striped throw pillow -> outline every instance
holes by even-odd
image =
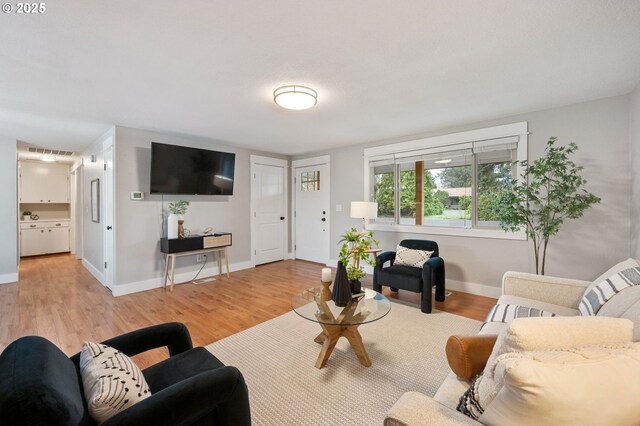
[[[611,276],[593,287],[585,293],[579,305],[579,310],[582,316],[596,315],[601,308],[612,298],[621,291],[632,286],[640,285],[640,267],[633,267],[621,271]]]
[[[485,324],[489,322],[502,322],[507,323],[516,318],[543,317],[553,317],[557,314],[538,309],[519,305],[509,304],[496,304],[488,314],[485,320]]]
[[[416,250],[407,248],[397,244],[396,255],[394,265],[398,265],[409,266],[413,267],[422,268],[423,264],[430,258],[434,251]]]

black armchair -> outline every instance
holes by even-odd
[[[242,375],[235,367],[226,366],[203,347],[193,348],[190,335],[186,327],[179,323],[167,323],[131,332],[102,342],[117,349],[130,356],[158,347],[169,347],[169,358],[142,371],[151,390],[152,395],[105,421],[102,425],[251,425],[248,391]],[[79,353],[69,358],[52,343],[42,337],[28,336],[19,339],[9,345],[0,356],[0,424],[15,425],[96,425],[88,411],[79,370]]]
[[[439,255],[438,244],[433,241],[408,239],[401,241],[400,245],[410,249],[433,251],[432,256],[419,268],[401,265],[394,265],[396,253],[390,250],[377,255],[373,278],[373,287],[375,291],[381,292],[383,285],[389,286],[393,292],[401,289],[421,293],[421,312],[432,313],[432,286],[436,288],[435,300],[440,301],[445,301],[445,268],[444,261]],[[390,267],[384,267],[385,262],[390,262]]]

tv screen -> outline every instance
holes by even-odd
[[[235,154],[152,142],[151,149],[151,160],[150,193],[157,194],[206,195],[233,195]]]

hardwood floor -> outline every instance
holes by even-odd
[[[229,278],[225,276],[204,285],[185,284],[177,286],[172,293],[163,289],[156,289],[115,298],[71,254],[22,258],[20,269],[20,283],[0,285],[0,351],[17,338],[27,335],[40,335],[52,341],[69,355],[78,352],[84,340],[99,341],[136,329],[164,322],[177,321],[185,323],[191,332],[194,345],[202,346],[283,314],[291,310],[291,299],[298,291],[319,285],[322,265],[303,261],[287,260],[232,273]],[[471,318],[482,320],[495,303],[495,299],[457,292],[453,292],[444,302],[435,302],[436,309]],[[164,348],[137,356],[136,360],[142,368],[165,358],[168,354]],[[384,293],[390,297],[414,303],[419,310],[419,295],[408,292],[390,293],[386,287]],[[371,277],[364,281],[365,286],[371,287]]]

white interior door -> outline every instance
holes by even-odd
[[[329,174],[329,167],[327,163],[309,166],[296,167],[294,183],[295,187],[295,258],[326,264],[329,259],[329,241],[330,221]]]
[[[255,255],[255,261],[257,265],[281,260],[285,258],[285,183],[285,168],[281,166],[254,164],[254,170],[252,195],[254,204],[254,214],[256,238]]]
[[[113,284],[115,263],[114,262],[114,247],[115,231],[113,230],[114,222],[114,206],[113,202],[114,198],[113,177],[113,146],[111,145],[103,151],[104,159],[104,178],[100,190],[101,194],[100,198],[103,203],[102,211],[103,215],[102,222],[104,235],[105,285],[110,288]]]

